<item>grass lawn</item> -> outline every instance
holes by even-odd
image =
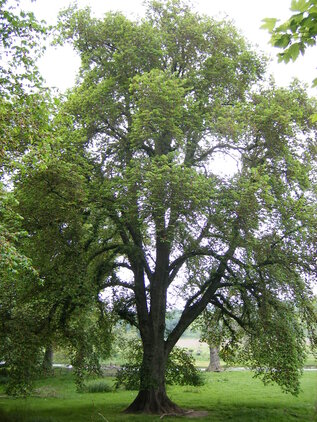
[[[203,421],[223,422],[225,421],[246,422],[269,421],[267,422],[292,421],[304,422],[309,421],[317,421],[316,405],[317,397],[317,372],[305,372],[302,381],[302,393],[297,397],[285,394],[276,386],[265,386],[258,380],[252,378],[250,371],[229,372],[206,374],[206,384],[202,387],[181,387],[177,386],[169,387],[169,397],[181,406],[188,409],[205,410],[209,412],[208,416],[196,420]],[[39,380],[36,385],[36,391],[32,397],[25,399],[15,399],[6,397],[3,393],[3,386],[0,386],[0,422],[99,422],[160,421],[159,416],[125,415],[120,412],[135,398],[136,392],[120,391],[101,393],[76,393],[71,372],[57,370],[54,377]],[[163,420],[172,421],[180,420],[175,417],[164,417]],[[112,384],[112,378],[104,378],[105,383]],[[7,420],[5,414],[10,415]]]

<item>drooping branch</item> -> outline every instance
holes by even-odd
[[[187,252],[186,252],[182,255],[174,260],[170,265],[169,268],[169,284],[171,284],[177,275],[184,263],[188,261],[188,259],[199,256],[210,256],[220,261],[224,258],[220,255],[216,253],[209,248],[200,248],[195,250]]]
[[[129,283],[121,281],[122,280],[117,279],[115,280],[113,280],[105,282],[102,286],[102,289],[105,289],[110,287],[114,287],[118,286],[119,287],[123,287],[130,290],[134,291],[135,290],[133,285]]]
[[[246,326],[245,322],[238,316],[234,314],[231,310],[228,309],[228,307],[225,307],[224,303],[220,302],[218,298],[216,297],[214,297],[210,302],[215,306],[221,310],[223,314],[227,315],[228,316],[234,320],[243,328]],[[228,301],[225,301],[227,305],[230,305]],[[223,296],[221,296],[223,300],[224,300]]]
[[[211,157],[213,153],[220,151],[225,151],[229,150],[236,151],[240,152],[246,150],[242,147],[234,146],[232,144],[228,143],[220,143],[216,145],[215,145],[207,150],[200,154],[200,156],[194,159],[194,163],[199,163],[207,158]]]
[[[123,248],[123,245],[121,244],[109,244],[111,245],[104,246],[97,250],[92,253],[88,258],[88,263],[92,261],[99,256],[109,251],[116,252]]]

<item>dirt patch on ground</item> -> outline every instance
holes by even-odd
[[[37,389],[35,389],[32,395],[34,397],[49,398],[53,397],[58,398],[59,396],[58,392],[52,387],[48,386],[44,386]]]
[[[184,415],[185,417],[190,418],[195,418],[204,417],[208,416],[208,411],[190,411]]]
[[[208,411],[200,411],[188,410],[190,411],[186,411],[182,414],[172,413],[164,414],[159,418],[162,419],[165,417],[177,417],[184,418],[182,417],[189,418],[199,418],[208,416]]]

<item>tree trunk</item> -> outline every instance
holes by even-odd
[[[158,345],[147,348],[144,352],[142,365],[140,371],[140,388],[137,396],[130,406],[125,411],[125,413],[137,413],[160,414],[158,415],[174,413],[175,414],[184,414],[184,411],[169,399],[166,393],[165,380],[165,370],[167,357],[164,352],[164,342],[159,348]]]
[[[43,373],[48,374],[49,374],[52,372],[53,368],[53,348],[51,344],[48,344],[45,350],[44,356],[42,364],[42,369]]]
[[[206,369],[207,372],[221,372],[222,370],[220,363],[219,352],[219,347],[211,345],[209,345],[210,357],[210,361],[209,365]]]

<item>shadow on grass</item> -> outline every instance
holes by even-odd
[[[32,409],[25,405],[23,410],[20,408],[7,413],[0,410],[0,421],[3,422],[102,422],[132,422],[159,421],[163,420],[170,421],[189,420],[185,418],[176,417],[165,415],[163,417],[146,415],[127,415],[121,413],[123,407],[115,406],[112,408],[107,404],[103,406],[91,404],[92,405],[83,405],[77,404],[77,407],[54,406],[54,408],[49,408],[38,410]],[[314,416],[307,408],[307,413],[296,409],[288,409],[281,407],[271,407],[273,408],[238,406],[233,407],[227,406],[214,406],[212,408],[205,405],[204,410],[208,410],[208,416],[195,419],[200,422],[206,421],[221,422],[233,421],[234,422],[288,422],[292,421],[309,422],[313,422],[317,421],[317,412]]]

